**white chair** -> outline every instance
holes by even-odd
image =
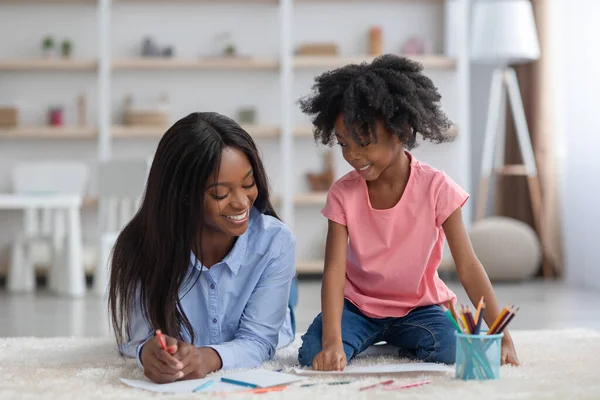
[[[8,277],[8,290],[12,292],[29,292],[35,290],[35,264],[50,264],[49,282],[50,289],[56,290],[63,283],[58,280],[65,278],[61,271],[64,266],[66,258],[65,251],[65,245],[67,224],[65,211],[45,209],[24,208],[23,218],[24,222],[24,232],[16,237],[12,245]],[[11,178],[14,193],[31,195],[66,194],[83,196],[89,180],[89,169],[85,163],[73,161],[29,161],[19,163],[13,168]],[[73,249],[74,252],[82,249]]]
[[[139,206],[139,200],[144,190],[149,169],[149,161],[145,159],[126,159],[101,162],[98,166],[98,188],[99,204],[98,221],[100,236],[99,240],[98,261],[94,276],[93,287],[94,292],[100,295],[105,295],[108,283],[110,256],[119,233],[135,214]]]

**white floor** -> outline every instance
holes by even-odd
[[[100,298],[90,295],[80,299],[59,298],[43,291],[37,294],[17,295],[10,295],[0,289],[0,337],[15,336],[33,336],[46,337],[69,336],[102,336],[110,334],[108,319],[105,305]],[[501,305],[509,303],[522,307],[511,325],[513,329],[549,329],[588,328],[600,330],[600,293],[569,287],[562,283],[535,281],[519,284],[494,284]],[[312,320],[320,312],[320,280],[300,281],[299,294],[299,305],[296,312],[299,332],[305,331]],[[458,295],[460,303],[466,303],[468,299],[464,291],[458,283],[451,283],[450,287]]]

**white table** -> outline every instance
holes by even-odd
[[[83,262],[83,249],[81,223],[81,216],[82,196],[78,195],[43,194],[0,194],[0,209],[11,210],[23,210],[24,214],[45,210],[51,210],[57,215],[66,214],[66,247],[62,265],[52,265],[49,276],[49,287],[59,294],[76,297],[83,296],[85,292],[85,276]],[[24,287],[15,287],[10,284],[11,278],[31,271],[23,271],[25,266],[14,265],[9,271],[8,284],[9,290],[18,291],[30,288],[26,286],[33,286],[33,282],[29,282]],[[25,234],[32,234],[31,225],[25,222]]]

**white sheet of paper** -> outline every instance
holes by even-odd
[[[235,385],[221,382],[220,377],[209,378],[175,382],[164,384],[159,384],[146,380],[135,380],[120,378],[121,381],[129,386],[136,388],[154,392],[167,393],[191,393],[198,387],[209,380],[213,380],[215,382],[210,386],[201,390],[200,392],[231,392],[250,389]]]
[[[224,375],[224,378],[226,378],[246,383],[253,384],[260,388],[265,388],[285,385],[301,381],[306,379],[305,377],[268,370],[262,369],[253,369],[250,370],[234,373]]]
[[[299,375],[311,376],[318,375],[347,375],[390,374],[397,374],[413,372],[454,372],[454,368],[442,364],[432,363],[405,363],[401,364],[388,364],[365,366],[349,366],[343,371],[315,371],[308,369],[294,369],[295,373]]]

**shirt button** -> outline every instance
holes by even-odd
[[[214,283],[213,285],[212,283],[210,286],[211,289],[214,289],[215,287]]]
[[[216,324],[217,323],[217,319],[215,318],[212,320],[213,324]]]

